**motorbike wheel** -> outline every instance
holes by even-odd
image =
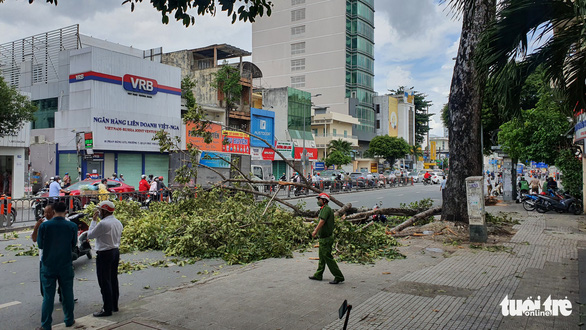
[[[523,208],[527,211],[531,211],[535,210],[536,206],[535,207],[535,202],[531,202],[527,200],[524,200],[522,206],[523,204]]]
[[[35,207],[34,212],[35,220],[36,220],[40,219],[43,215],[43,208],[41,204],[37,204]]]
[[[536,211],[540,213],[547,213],[545,212],[549,211],[549,202],[539,200],[535,202]]]
[[[583,208],[581,203],[573,203],[569,208],[569,212],[573,213],[575,215],[579,215],[583,213]]]

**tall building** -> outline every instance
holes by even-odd
[[[373,104],[374,88],[374,0],[285,0],[276,2],[271,16],[258,18],[252,27],[253,61],[263,73],[263,78],[256,81],[255,85],[267,88],[288,86],[321,96],[314,100],[316,107],[327,108],[332,112],[355,116],[359,120],[359,124],[354,125],[354,132],[358,139],[367,141],[375,136],[375,116]],[[346,98],[356,98],[357,102],[347,102]]]

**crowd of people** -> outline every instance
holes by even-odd
[[[537,194],[548,191],[550,189],[556,190],[558,187],[558,182],[560,178],[559,172],[554,173],[544,172],[537,170],[533,170],[522,174],[518,174],[517,181],[518,190],[522,193],[530,193]],[[488,196],[493,195],[502,195],[503,191],[503,176],[502,172],[492,172],[487,170],[485,174],[485,180],[487,188],[487,192]]]

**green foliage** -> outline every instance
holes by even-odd
[[[33,114],[38,108],[32,103],[28,97],[21,94],[13,87],[8,85],[0,75],[0,138],[5,136],[14,135],[22,128],[27,121],[34,121],[34,116]]]
[[[555,162],[556,165],[560,170],[563,176],[562,182],[564,190],[573,196],[581,198],[583,191],[583,181],[582,163],[579,158],[576,157],[571,149],[565,149],[560,152]]]
[[[400,203],[400,208],[416,210],[418,214],[419,213],[423,212],[433,207],[433,202],[430,198],[426,198],[421,200],[412,202],[408,204],[408,205],[404,203]],[[418,220],[413,224],[416,226],[418,226],[433,222],[435,217],[431,216],[426,218]],[[399,221],[398,223],[402,223],[410,217],[397,217]]]
[[[325,158],[325,163],[326,167],[328,167],[334,165],[339,166],[348,164],[352,162],[352,157],[338,150],[328,153],[328,155],[326,159]]]
[[[339,260],[357,263],[371,263],[380,258],[396,259],[405,258],[393,247],[398,246],[397,241],[391,236],[386,234],[386,227],[380,223],[376,223],[364,229],[349,222],[336,220],[336,226],[334,234],[337,240],[336,248]]]
[[[162,250],[168,255],[193,259],[221,258],[230,264],[247,263],[273,257],[291,257],[293,251],[307,246],[311,241],[311,232],[315,226],[274,205],[265,210],[267,201],[255,201],[252,196],[242,193],[230,194],[227,190],[215,189],[208,192],[198,192],[198,199],[183,199],[175,203],[152,203],[148,212],[137,207],[137,203],[124,201],[116,202],[115,216],[125,225],[121,242],[121,251],[126,252],[137,250]],[[380,257],[394,258],[401,257],[392,247],[397,245],[394,239],[386,234],[383,226],[372,226],[363,230],[357,225],[344,221],[337,220],[338,257],[342,260],[362,263],[371,262]],[[120,271],[130,271],[135,270],[131,265]]]
[[[326,166],[336,165],[339,166],[348,164],[352,162],[352,156],[351,158],[352,148],[352,144],[349,142],[342,139],[332,140],[328,145],[328,155],[325,160]]]
[[[498,134],[499,143],[503,146],[503,150],[512,158],[516,158],[520,160],[531,160],[553,164],[559,152],[568,147],[565,135],[569,128],[570,124],[567,119],[561,112],[559,100],[554,95],[552,90],[544,87],[541,92],[540,98],[534,109],[522,110],[520,118],[515,118],[501,125],[501,130]]]
[[[232,110],[235,106],[236,103],[240,101],[241,96],[242,86],[240,83],[240,71],[236,68],[227,64],[226,61],[217,72],[213,74],[214,78],[211,84],[212,86],[222,92],[224,96],[224,100],[226,103],[226,110]]]
[[[392,167],[396,159],[402,158],[410,153],[410,147],[408,143],[402,138],[395,137],[391,137],[387,135],[382,136],[377,136],[372,139],[369,144],[369,148],[365,154],[369,157],[381,157],[387,160]]]
[[[188,11],[195,10],[197,14],[203,16],[208,15],[215,16],[219,7],[220,11],[225,12],[227,16],[231,18],[233,24],[236,20],[254,22],[257,17],[261,17],[265,14],[270,17],[272,10],[273,3],[268,0],[242,0],[244,1],[231,0],[150,0],[150,2],[157,11],[161,12],[161,19],[163,24],[168,24],[170,15],[174,16],[176,21],[180,22],[186,27],[195,24],[195,17],[189,14]],[[133,13],[136,4],[142,3],[143,0],[123,0],[122,4],[130,3],[130,9]],[[57,4],[59,0],[46,0],[45,2]],[[29,0],[30,4],[35,0]]]

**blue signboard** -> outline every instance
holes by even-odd
[[[260,110],[262,109],[251,108],[251,126],[250,133],[262,138],[271,144],[271,146],[274,146],[275,115],[274,111]],[[268,147],[267,144],[258,139],[251,136],[250,139],[250,147]]]
[[[325,169],[325,163],[323,162],[316,162],[314,165],[314,170],[320,171]]]
[[[230,163],[223,160],[231,161],[231,154],[223,154],[203,151],[201,152],[199,164],[214,168],[230,168]]]

